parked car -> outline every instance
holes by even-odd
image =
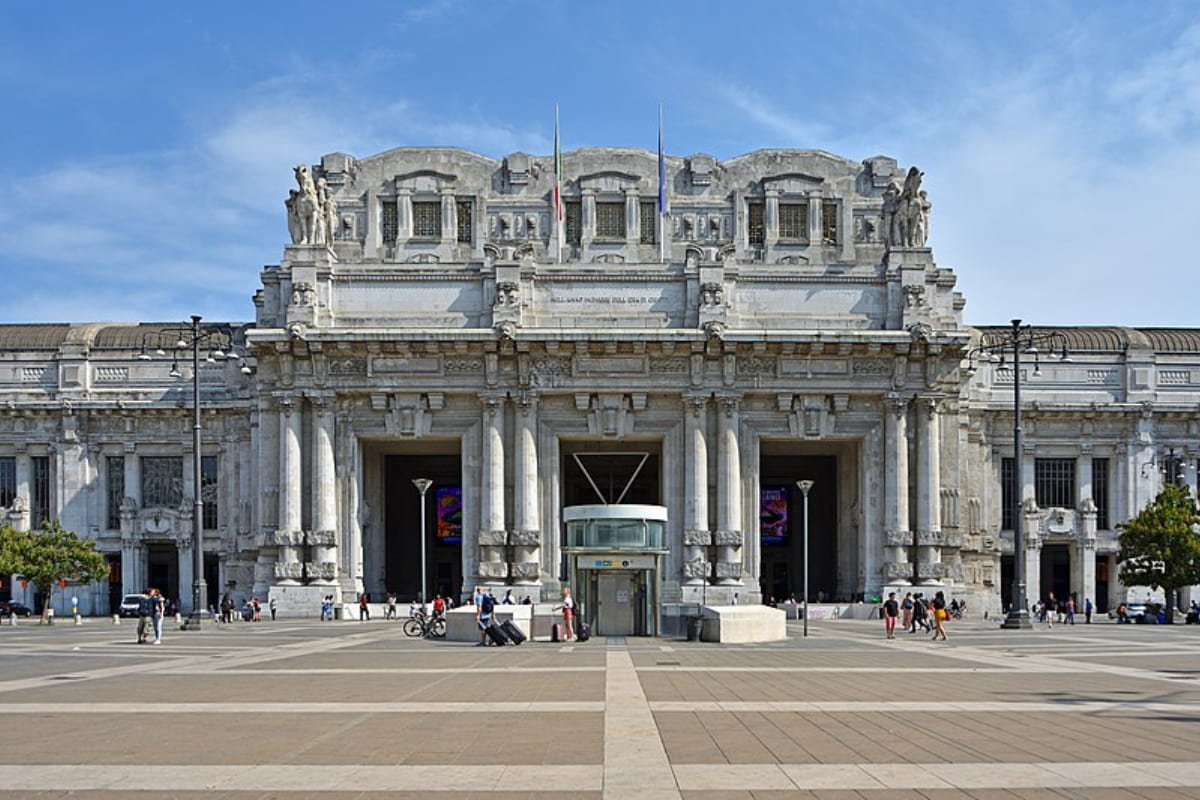
[[[0,616],[6,617],[14,614],[19,617],[30,617],[33,613],[31,609],[19,603],[11,602],[0,602]]]
[[[119,607],[119,616],[129,618],[137,617],[139,612],[140,604],[143,596],[140,594],[128,594],[123,597]]]

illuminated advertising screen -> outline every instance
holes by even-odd
[[[786,487],[772,487],[761,489],[760,502],[760,533],[761,543],[765,545],[781,545],[786,543],[788,528],[788,491]]]
[[[462,539],[462,487],[454,486],[449,487],[439,487],[436,492],[436,513],[437,541],[445,543],[460,543]]]

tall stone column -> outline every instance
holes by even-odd
[[[885,453],[885,542],[884,581],[890,584],[907,584],[913,573],[909,552],[912,541],[908,511],[908,453],[907,424],[908,398],[894,394],[886,397],[884,403]]]
[[[508,577],[505,555],[507,536],[505,528],[504,437],[504,418],[506,398],[503,394],[481,395],[482,416],[481,479],[481,523],[478,535],[479,557],[479,577],[486,580],[504,580]]]
[[[917,577],[922,583],[939,584],[944,575],[941,553],[943,538],[941,528],[940,447],[940,429],[936,398],[923,398],[918,407],[918,440],[917,449],[918,471],[917,548]]]
[[[1026,596],[1027,602],[1032,605],[1041,599],[1041,550],[1042,546],[1040,525],[1041,515],[1035,501],[1030,496],[1023,505],[1021,511],[1023,516],[1025,551],[1024,556],[1025,560]]]
[[[1082,614],[1084,607],[1085,599],[1090,598],[1095,605],[1096,595],[1096,538],[1097,508],[1090,495],[1080,503],[1082,524],[1079,532],[1074,555],[1077,566],[1073,582],[1074,589],[1077,593],[1076,604],[1077,611]]]
[[[514,528],[510,535],[510,543],[513,547],[513,561],[510,566],[510,574],[517,584],[539,585],[541,576],[541,532],[537,437],[538,429],[536,396],[526,392],[517,399],[515,411],[516,433],[515,439]]]
[[[280,397],[279,424],[280,437],[279,478],[279,505],[278,524],[274,539],[278,549],[274,572],[277,583],[296,584],[303,574],[297,547],[303,543],[303,533],[301,529],[302,487],[301,456],[302,410],[291,396]]]
[[[718,401],[720,406],[718,441],[718,509],[717,530],[713,539],[717,549],[716,577],[720,583],[732,585],[740,582],[742,571],[741,551],[743,542],[742,521],[742,492],[740,462],[739,431],[739,397],[721,397]]]
[[[334,447],[335,437],[335,416],[331,400],[325,397],[315,397],[310,399],[314,415],[313,423],[312,464],[313,521],[311,539],[313,547],[313,562],[308,565],[308,574],[315,584],[332,585],[337,577],[337,488]]]
[[[190,537],[184,536],[176,540],[178,572],[178,591],[179,597],[175,598],[182,613],[187,614],[192,611],[192,586],[195,578],[193,561],[192,544]],[[165,591],[165,587],[159,587],[161,591]]]
[[[707,435],[709,396],[701,394],[684,396],[685,414],[685,495],[683,540],[684,546],[683,577],[688,584],[701,585],[710,577],[710,567],[705,549],[712,544],[712,535],[709,526],[708,483],[708,456]]]
[[[122,594],[129,594],[141,591],[145,587],[139,586],[137,547],[136,541],[131,534],[123,531],[121,542],[121,566]]]

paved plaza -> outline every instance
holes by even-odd
[[[814,624],[806,641],[794,624],[790,641],[768,645],[718,645],[663,639],[597,639],[577,645],[534,643],[500,649],[407,639],[396,623],[247,622],[192,634],[169,632],[163,647],[133,645],[135,626],[92,620],[83,626],[0,628],[0,709],[6,733],[0,752],[0,798],[520,798],[913,798],[1200,798],[1200,629],[1099,624],[1011,634],[970,622],[955,624],[945,645],[912,635],[888,643],[877,624],[844,621]]]

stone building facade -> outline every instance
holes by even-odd
[[[760,151],[721,162],[706,155],[666,158],[671,213],[656,208],[658,159],[642,149],[581,149],[564,154],[562,220],[553,206],[554,161],[520,153],[496,160],[453,148],[401,148],[360,160],[339,152],[298,170],[287,208],[290,238],[279,264],[262,270],[253,324],[212,325],[246,350],[246,362],[218,358],[202,364],[205,571],[211,594],[276,596],[287,613],[310,614],[323,595],[417,595],[424,551],[428,591],[458,595],[481,583],[544,599],[570,584],[603,633],[670,631],[680,603],[751,602],[800,594],[803,520],[808,519],[811,599],[853,600],[904,584],[944,587],[979,609],[1000,610],[1012,561],[1011,515],[1023,499],[1031,595],[1072,592],[1106,605],[1118,599],[1115,526],[1151,499],[1166,473],[1195,485],[1200,431],[1200,330],[1062,328],[1073,358],[1063,363],[1043,355],[1023,376],[1025,448],[1013,461],[1011,369],[968,358],[987,330],[966,326],[954,271],[937,265],[927,244],[931,209],[918,172],[883,156],[855,162],[818,151]],[[158,582],[191,604],[190,366],[159,346],[163,324],[0,325],[0,511],[19,527],[49,516],[96,540],[112,561],[112,579],[79,592],[86,611],[107,612],[121,593]],[[805,513],[797,479],[815,480]],[[415,477],[434,481],[426,496],[413,487]]]

